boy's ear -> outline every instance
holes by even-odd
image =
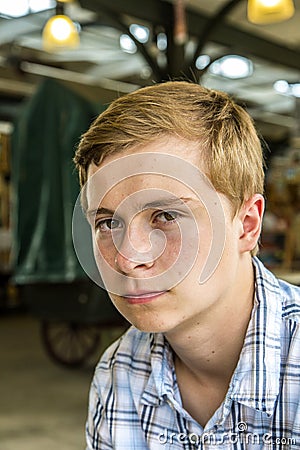
[[[256,246],[260,236],[261,232],[263,215],[265,206],[264,197],[260,194],[256,194],[245,202],[240,211],[238,215],[241,225],[241,230],[239,238],[239,248],[242,253],[253,250]]]

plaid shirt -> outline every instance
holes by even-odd
[[[241,354],[224,401],[203,429],[183,408],[175,374],[171,349],[162,334],[144,333],[132,328],[106,351],[96,369],[90,392],[89,414],[86,430],[88,449],[99,450],[113,449],[118,450],[175,450],[180,449],[191,450],[198,449],[209,450],[300,449],[300,332],[299,328],[300,306],[300,289],[277,279],[262,264],[258,259],[253,258],[256,275],[256,298]]]

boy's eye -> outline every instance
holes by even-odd
[[[117,219],[113,219],[111,218],[109,219],[105,219],[99,220],[95,222],[95,228],[103,232],[110,231],[121,227],[121,221]]]
[[[156,223],[166,223],[174,221],[178,218],[179,214],[178,212],[174,211],[162,211],[155,216],[154,221]]]

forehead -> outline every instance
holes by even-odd
[[[147,199],[157,196],[158,190],[164,190],[172,193],[177,196],[188,196],[192,190],[190,184],[191,178],[198,178],[197,172],[202,173],[198,167],[200,158],[199,145],[176,138],[166,137],[146,145],[140,145],[131,149],[106,156],[99,166],[92,164],[89,168],[86,192],[89,208],[101,203],[104,198],[109,199],[110,203],[114,200],[119,202],[123,198],[129,196],[138,191],[147,195]],[[188,172],[193,172],[194,177]]]
[[[139,153],[157,153],[159,159],[159,154],[166,154],[179,158],[192,164],[202,169],[201,157],[203,150],[203,146],[198,142],[188,141],[179,137],[171,136],[165,136],[161,138],[149,143],[139,145],[120,151],[116,148],[116,152],[105,156],[100,165],[96,166],[95,164],[91,163],[88,170],[88,177],[92,176],[96,171],[112,162],[122,158],[125,156],[133,155]]]
[[[131,210],[132,208],[137,211],[149,208],[169,208],[182,206],[182,199],[189,200],[198,200],[196,194],[190,187],[179,181],[160,176],[149,175],[144,177],[140,176],[130,177],[114,186],[102,196],[93,194],[98,190],[94,190],[88,198],[89,209],[96,209],[100,206],[115,210],[119,208],[125,213],[127,208]]]

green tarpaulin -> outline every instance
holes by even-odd
[[[87,128],[100,109],[91,104],[87,101],[53,80],[45,80],[36,93],[25,106],[15,125],[12,140],[12,171],[13,203],[12,207],[14,244],[14,273],[16,282],[22,284],[40,282],[68,282],[85,276],[77,260],[72,241],[72,219],[73,207],[79,192],[77,175],[72,162],[74,151],[81,135]]]

